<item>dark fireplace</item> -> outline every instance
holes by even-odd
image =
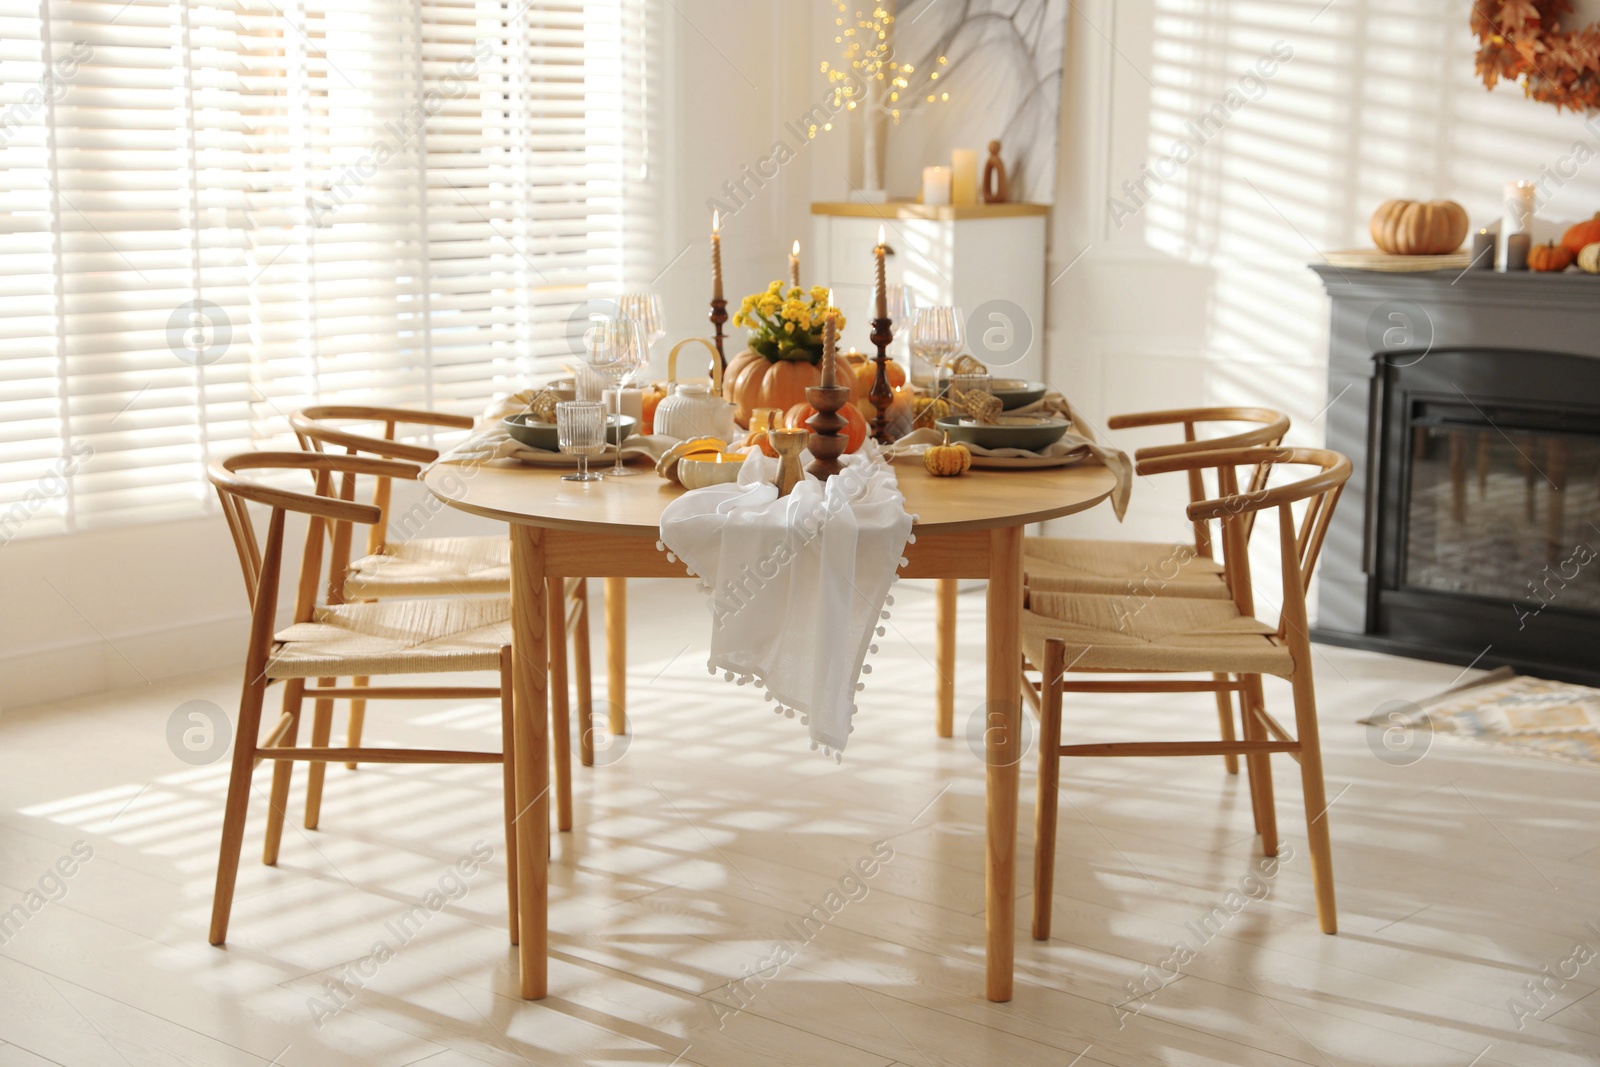
[[[1459,347],[1381,352],[1373,357],[1363,558],[1367,584],[1365,640],[1350,643],[1453,662],[1505,665],[1546,677],[1600,684],[1600,360],[1588,356],[1496,348]]]

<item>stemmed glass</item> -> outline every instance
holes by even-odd
[[[585,482],[601,480],[602,475],[588,471],[588,457],[602,453],[605,448],[605,417],[603,405],[597,401],[564,401],[556,403],[556,419],[559,448],[563,452],[577,455],[580,459],[578,472],[562,476],[562,480]]]
[[[962,311],[959,307],[931,306],[916,309],[910,340],[913,357],[913,380],[918,384],[925,384],[937,377],[946,360],[960,352],[964,343]]]
[[[916,309],[915,298],[911,288],[901,283],[890,283],[886,289],[886,309],[895,339],[892,345],[904,364],[909,375],[913,369],[909,341],[912,324]]]
[[[585,358],[587,363],[610,382],[614,398],[617,424],[617,458],[611,473],[612,477],[627,476],[637,473],[624,467],[621,450],[623,444],[621,390],[622,381],[644,362],[645,354],[639,326],[632,318],[595,320],[585,334]]]
[[[635,321],[644,339],[644,363],[648,363],[651,348],[667,334],[662,297],[658,293],[646,292],[632,292],[619,296],[617,317]]]

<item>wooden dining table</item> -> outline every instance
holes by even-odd
[[[564,640],[565,627],[550,619],[550,588],[559,593],[566,578],[686,578],[686,568],[656,548],[662,510],[685,490],[638,466],[636,476],[584,483],[560,480],[560,470],[520,465],[457,465],[444,463],[425,474],[424,484],[448,506],[508,524],[510,535],[516,804],[516,881],[521,995],[541,999],[548,993],[548,869],[551,780],[550,744],[569,744],[567,715],[550,716],[552,679],[547,676],[551,640]],[[1020,632],[1023,606],[1023,534],[1025,525],[1084,511],[1107,499],[1116,485],[1112,471],[1094,462],[1065,467],[977,471],[955,478],[932,478],[915,458],[894,463],[906,510],[916,518],[901,577],[941,579],[943,597],[958,579],[987,578],[985,748],[986,800],[985,920],[988,1000],[1008,1001],[1013,989],[1015,878],[1019,769],[1023,753]],[[555,782],[570,810],[570,781]],[[863,723],[870,723],[870,704],[860,710]]]

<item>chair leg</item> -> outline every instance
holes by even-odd
[[[1230,742],[1236,740],[1233,712],[1233,697],[1229,691],[1218,691],[1215,695],[1222,740]],[[1229,775],[1238,775],[1238,762],[1236,754],[1229,753],[1224,755],[1225,769]],[[1228,682],[1230,675],[1223,673],[1213,673],[1213,680],[1220,682]]]
[[[572,643],[573,663],[577,693],[577,722],[579,730],[580,760],[583,766],[594,766],[593,727],[593,708],[587,579],[578,581],[574,597],[577,603],[576,623]]]
[[[1257,832],[1261,836],[1264,855],[1275,856],[1278,852],[1278,838],[1275,816],[1275,803],[1270,760],[1266,753],[1247,755],[1246,761]],[[1247,740],[1269,740],[1265,725],[1256,717],[1255,709],[1264,709],[1264,695],[1260,675],[1243,676],[1247,687],[1241,694],[1244,733]]]
[[[569,691],[567,674],[566,607],[563,578],[547,579],[547,614],[551,739],[558,830],[570,831],[572,827],[572,810]]]
[[[359,748],[363,731],[366,703],[365,699],[351,699],[347,736],[350,749]],[[352,678],[353,687],[364,688],[370,681],[365,675]],[[358,766],[357,762],[345,762],[345,767],[350,770],[355,770]]]
[[[937,643],[936,658],[937,676],[937,712],[936,729],[938,737],[947,738],[953,737],[956,646],[956,637],[958,582],[954,579],[938,579],[936,583],[936,621]]]
[[[277,863],[294,764],[293,760],[276,760],[274,765],[263,853],[263,864],[273,867]],[[283,712],[291,716],[290,725],[279,743],[284,747],[295,747],[305,684],[305,679],[295,678],[285,682]]]
[[[1034,900],[1032,935],[1037,940],[1049,940],[1053,907],[1053,880],[1057,827],[1062,701],[1061,677],[1064,666],[1064,647],[1059,640],[1049,640],[1046,644],[1042,676],[1043,683],[1039,733],[1039,764],[1034,851]]]
[[[518,916],[518,889],[517,836],[515,825],[517,810],[514,756],[514,737],[512,651],[509,646],[501,650],[500,678],[501,694],[504,817],[506,842],[509,931],[511,944],[516,945],[519,939]]]
[[[1297,734],[1300,746],[1300,766],[1307,822],[1307,832],[1319,925],[1324,934],[1337,933],[1336,905],[1326,795],[1322,766],[1313,677],[1308,667],[1301,666],[1292,677]]]
[[[314,830],[319,826],[322,791],[327,765],[323,762],[311,762],[308,766],[308,779],[304,823],[305,829]],[[333,701],[329,699],[316,699],[314,703],[311,747],[328,748],[331,734]],[[320,685],[333,685],[334,679],[321,679]]]
[[[264,674],[250,680],[251,669],[247,666],[247,678],[242,696],[223,822],[223,826],[208,942],[216,946],[225,943],[233,899],[251,788],[261,713],[266,687]]]

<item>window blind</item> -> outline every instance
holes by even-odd
[[[491,397],[572,359],[570,322],[590,304],[642,283],[654,242],[648,201],[655,0],[287,0],[0,0],[0,538],[196,514],[212,505],[203,472],[209,458],[252,447],[293,447],[285,416],[306,403],[369,403],[475,412]]]

